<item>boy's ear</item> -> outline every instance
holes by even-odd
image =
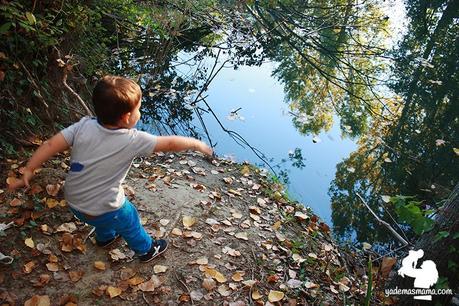
[[[122,123],[124,123],[128,124],[129,123],[130,115],[131,117],[131,112],[130,112],[123,114],[120,119]]]

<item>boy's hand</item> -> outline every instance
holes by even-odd
[[[25,168],[22,176],[21,179],[17,179],[8,185],[8,189],[11,191],[13,191],[18,188],[24,187],[29,188],[30,186],[30,181],[34,175],[33,171],[27,168]]]
[[[213,150],[206,144],[204,142],[198,141],[197,151],[198,151],[206,155],[211,156],[213,155]]]

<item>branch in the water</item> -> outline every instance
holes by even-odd
[[[369,206],[363,198],[358,192],[357,195],[366,207],[376,219],[378,222],[379,223],[383,225],[401,242],[405,245],[405,246],[411,244],[403,238],[399,233],[394,230],[392,226],[383,220],[379,218],[379,217]]]

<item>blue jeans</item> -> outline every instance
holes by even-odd
[[[103,242],[111,240],[118,234],[124,238],[130,248],[139,255],[145,254],[151,249],[152,239],[146,232],[142,225],[141,225],[138,213],[134,205],[126,199],[122,207],[115,211],[109,212],[96,217],[88,218],[78,211],[74,209],[70,208],[76,217],[82,221],[95,227],[96,239]]]

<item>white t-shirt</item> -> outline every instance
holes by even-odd
[[[156,143],[156,136],[134,129],[108,129],[99,124],[96,118],[84,117],[78,122],[61,131],[66,141],[72,148],[70,169],[67,176],[64,188],[65,197],[70,207],[87,214],[96,216],[119,209],[123,204],[125,197],[124,191],[121,186],[129,170],[134,158],[138,156],[152,154]]]

